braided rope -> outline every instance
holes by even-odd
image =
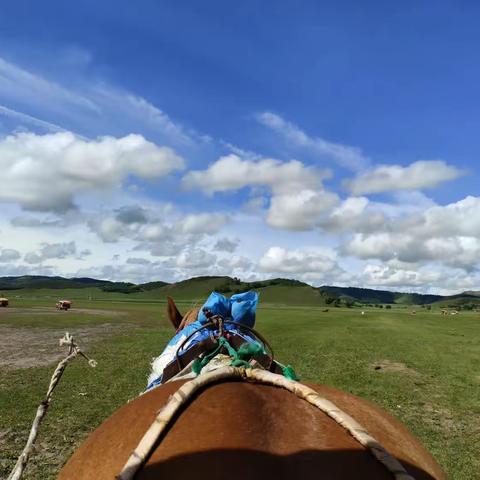
[[[45,416],[52,400],[53,392],[60,380],[69,362],[74,359],[78,354],[86,359],[91,367],[96,367],[97,362],[86,355],[82,351],[74,341],[72,336],[67,332],[59,341],[60,346],[67,345],[69,349],[66,357],[59,362],[51,378],[49,386],[45,397],[38,407],[36,415],[31,428],[27,442],[7,480],[19,480],[21,477],[31,455],[38,433],[39,427]]]
[[[415,480],[406,471],[399,461],[394,457],[363,427],[350,416],[328,400],[322,397],[314,390],[302,384],[266,370],[227,366],[201,375],[194,379],[182,385],[171,397],[167,403],[161,410],[130,456],[116,480],[132,480],[137,472],[146,461],[158,439],[165,431],[179,410],[188,402],[196,392],[202,388],[224,379],[238,378],[257,383],[267,384],[284,388],[313,405],[332,418],[350,433],[360,444],[369,449],[376,459],[383,464],[396,480]]]

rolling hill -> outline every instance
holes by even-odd
[[[261,296],[262,303],[282,305],[302,305],[323,306],[327,305],[378,304],[424,305],[437,304],[441,307],[446,306],[465,308],[473,308],[480,304],[480,292],[464,292],[457,295],[447,296],[377,290],[364,288],[330,286],[314,287],[298,280],[280,278],[251,282],[244,282],[239,279],[226,276],[208,276],[196,277],[174,283],[159,281],[150,282],[138,285],[126,282],[114,282],[89,278],[72,278],[40,276],[22,276],[18,277],[0,277],[0,293],[18,296],[52,297],[65,296],[69,298],[110,299],[127,297],[131,301],[164,301],[168,295],[182,302],[201,302],[214,290],[229,296],[233,294],[253,289],[257,290]]]
[[[419,305],[430,304],[445,299],[446,297],[438,295],[433,295],[413,293],[397,292],[351,287],[322,286],[321,289],[342,298],[349,298],[360,303],[375,304],[411,304]]]

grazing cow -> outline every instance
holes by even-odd
[[[367,401],[324,385],[310,385],[318,394],[334,403],[358,422],[397,459],[408,473],[392,473],[338,423],[320,410],[282,388],[233,379],[224,379],[202,389],[189,400],[174,417],[166,432],[152,443],[153,448],[134,478],[138,480],[170,479],[181,480],[208,480],[323,479],[348,480],[353,479],[386,480],[445,480],[445,475],[432,457],[414,436],[394,417]],[[99,426],[76,451],[60,473],[59,480],[113,480],[120,473],[127,460],[151,425],[155,426],[157,413],[186,381],[173,379],[150,390],[121,408]],[[196,313],[182,316],[173,301],[168,300],[168,317],[177,331],[196,319]],[[187,400],[179,391],[175,398]],[[202,370],[197,380],[207,375]]]
[[[0,307],[7,307],[9,303],[9,300],[6,298],[0,298]]]

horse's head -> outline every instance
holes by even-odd
[[[167,316],[177,332],[181,330],[190,324],[196,321],[198,317],[199,307],[194,308],[187,311],[185,315],[182,315],[178,309],[174,301],[171,297],[167,297]]]

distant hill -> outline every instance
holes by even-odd
[[[466,291],[461,294],[463,296],[471,296],[480,297],[480,291]]]
[[[132,291],[138,291],[138,286],[132,283],[118,282],[113,282],[88,278],[72,278],[40,276],[21,276],[17,277],[0,277],[0,290],[39,289],[74,289],[95,287],[104,291],[121,292],[129,293]],[[158,282],[164,284],[164,282]]]
[[[239,279],[226,276],[206,276],[196,277],[174,283],[159,281],[137,284],[126,282],[114,282],[89,278],[72,278],[40,276],[25,276],[11,277],[0,277],[0,292],[15,291],[25,291],[25,295],[56,295],[55,291],[62,290],[71,297],[111,298],[109,294],[128,294],[131,299],[162,301],[171,296],[179,301],[190,302],[202,302],[213,290],[229,295],[253,289],[257,290],[261,295],[262,303],[290,305],[334,306],[359,304],[391,304],[420,305],[435,304],[441,307],[476,308],[480,303],[480,292],[472,291],[450,296],[432,295],[414,293],[396,292],[363,288],[330,286],[315,287],[297,280],[280,278],[251,282],[244,282]]]
[[[262,303],[292,305],[302,305],[323,306],[334,301],[336,297],[317,288],[296,280],[278,278],[269,280],[252,282],[244,282],[238,279],[225,276],[198,277],[167,285],[156,291],[160,295],[171,296],[177,300],[190,300],[197,299],[202,302],[213,290],[228,296],[253,289],[259,292]]]
[[[480,306],[480,295],[471,294],[467,294],[467,292],[458,295],[454,295],[441,298],[443,299],[434,304],[439,307],[451,308],[455,308],[459,309],[468,310],[478,309]]]
[[[351,287],[323,286],[322,285],[321,289],[342,298],[349,298],[358,302],[376,304],[411,304],[420,305],[433,303],[445,299],[446,297],[438,295],[433,295],[413,293],[397,292]]]

